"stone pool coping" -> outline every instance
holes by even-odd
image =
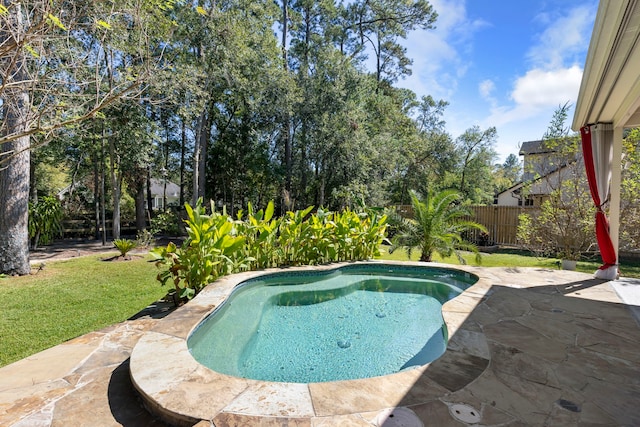
[[[478,281],[460,295],[443,305],[443,315],[450,339],[445,353],[440,359],[421,367],[385,376],[363,379],[305,384],[268,382],[234,377],[216,372],[198,363],[188,351],[187,339],[195,327],[228,297],[237,284],[265,274],[281,272],[332,270],[346,266],[387,264],[401,266],[432,267],[460,270],[478,276],[478,269],[433,263],[428,266],[415,262],[372,261],[355,263],[340,263],[322,266],[275,269],[241,273],[222,278],[205,288],[197,297],[162,320],[139,340],[131,354],[130,371],[132,382],[149,411],[171,424],[190,426],[202,421],[212,422],[216,425],[253,425],[270,421],[276,423],[290,422],[308,425],[337,424],[365,425],[378,424],[395,407],[413,408],[438,399],[445,395],[463,388],[482,374],[489,364],[490,354],[483,331],[463,329],[464,320],[484,298],[491,285],[488,279],[480,276]]]

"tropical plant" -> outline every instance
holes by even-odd
[[[32,246],[35,250],[40,243],[45,244],[51,243],[56,236],[62,234],[62,220],[63,214],[60,202],[55,196],[44,196],[37,203],[29,205],[29,219],[28,223],[29,237],[32,242]]]
[[[421,252],[420,261],[431,262],[434,252],[444,258],[455,254],[461,263],[465,263],[459,251],[469,251],[475,253],[477,262],[481,262],[481,256],[476,245],[463,239],[463,233],[474,230],[486,232],[486,228],[482,225],[469,219],[471,212],[462,205],[457,204],[461,196],[456,190],[444,190],[432,194],[428,193],[424,200],[414,191],[410,192],[413,211],[413,218],[403,218],[396,222],[397,233],[392,240],[391,253],[399,247],[405,248],[409,258],[414,249],[418,247]]]
[[[137,242],[129,239],[114,239],[113,241],[113,245],[117,248],[120,253],[120,256],[125,257],[126,257],[128,253],[132,250],[137,247]]]
[[[212,282],[221,276],[246,269],[248,260],[244,256],[243,246],[246,238],[236,235],[233,221],[227,215],[215,213],[213,201],[211,202],[212,214],[206,216],[200,200],[194,209],[189,204],[185,204],[188,217],[186,221],[188,237],[180,249],[174,243],[170,243],[165,247],[155,249],[151,252],[157,259],[156,266],[168,268],[158,274],[157,279],[164,285],[171,279],[174,285],[176,292],[181,299],[191,299],[207,284]]]
[[[221,213],[215,212],[215,205],[211,204],[212,215],[206,215],[199,201],[194,210],[186,203],[188,218],[185,222],[189,236],[180,249],[171,242],[167,247],[154,249],[152,253],[157,259],[156,265],[162,269],[157,278],[163,285],[172,279],[177,295],[183,299],[190,299],[209,283],[224,275],[240,271],[292,265],[310,265],[341,261],[369,259],[379,255],[379,247],[384,239],[387,217],[372,210],[360,213],[348,210],[336,214],[319,208],[315,214],[311,214],[313,207],[294,212],[287,212],[283,217],[273,218],[274,204],[271,200],[265,209],[255,212],[249,203],[246,216],[241,210],[234,221],[225,211]]]
[[[236,227],[238,234],[245,238],[245,244],[244,249],[246,258],[251,260],[251,268],[256,269],[274,267],[279,265],[279,260],[276,254],[279,224],[280,226],[280,220],[273,219],[274,209],[274,202],[270,201],[265,209],[254,213],[253,207],[251,203],[248,204],[247,215],[243,221],[243,211],[239,211],[237,215]]]

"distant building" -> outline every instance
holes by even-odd
[[[581,150],[572,158],[560,158],[556,149],[547,145],[543,140],[523,142],[519,153],[523,158],[523,180],[509,188],[497,194],[494,199],[494,204],[501,206],[540,206],[562,179],[567,179],[563,176],[568,172],[568,166],[578,160],[581,155]],[[523,190],[526,185],[527,193],[523,195]]]
[[[523,182],[519,182],[511,187],[499,193],[495,196],[494,203],[495,205],[504,206],[522,206],[523,204],[522,188],[524,187],[525,183]]]
[[[523,156],[523,182],[527,182],[537,177],[543,176],[551,172],[549,159],[551,155],[556,153],[556,150],[547,146],[544,141],[540,140],[522,142],[522,145],[518,155]]]
[[[152,209],[162,209],[164,208],[163,204],[165,192],[164,187],[164,180],[151,178],[150,183],[150,188],[152,204]],[[175,205],[179,205],[180,186],[170,181],[166,181],[166,200],[167,206]]]

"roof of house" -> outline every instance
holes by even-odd
[[[151,178],[150,183],[150,188],[152,196],[160,195],[164,195],[164,181],[160,179]],[[167,197],[178,197],[180,193],[180,187],[176,184],[170,181],[166,181],[166,193]]]
[[[524,185],[528,183],[521,181],[517,183],[508,188],[497,193],[496,196],[499,196],[506,193],[510,192],[514,192],[518,190],[524,186]]]
[[[532,184],[550,176],[557,173],[561,170],[567,168],[571,164],[575,162],[575,160],[571,162],[566,162],[551,170],[544,175],[535,177],[531,179],[520,181],[514,184],[510,187],[497,193],[496,196],[509,192],[516,192],[520,190],[523,186],[527,185]]]
[[[556,151],[556,149],[548,147],[544,140],[537,140],[531,141],[523,142],[520,149],[519,155],[534,154],[551,153]]]

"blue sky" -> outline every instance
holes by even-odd
[[[432,4],[439,15],[435,30],[413,31],[404,43],[413,62],[413,75],[398,82],[397,86],[410,88],[420,96],[427,95],[450,102],[444,114],[448,132],[455,138],[472,126],[477,125],[484,129],[494,125],[497,129],[498,140],[495,148],[501,162],[511,153],[518,155],[520,143],[542,137],[556,108],[568,102],[574,106],[576,102],[598,2],[593,0],[431,0]],[[573,108],[566,124],[570,126],[573,116]]]

